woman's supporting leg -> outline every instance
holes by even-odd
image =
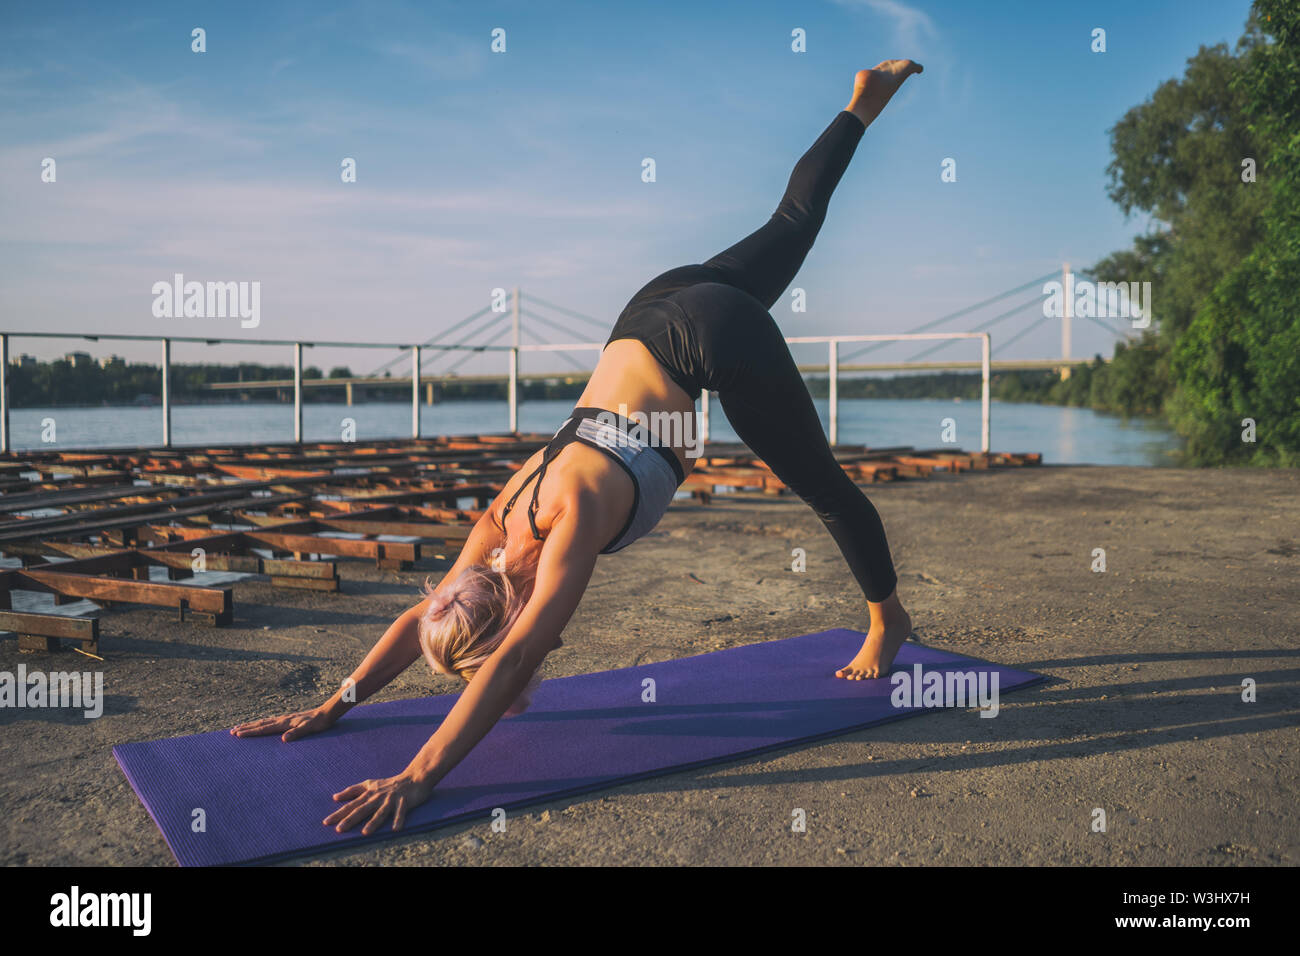
[[[811,398],[777,324],[768,312],[799,270],[824,221],[832,194],[847,168],[865,130],[907,77],[922,70],[910,60],[889,60],[856,75],[853,98],[797,162],[776,211],[764,226],[702,265],[719,277],[675,293],[673,299],[693,320],[709,380],[738,436],[793,490],[813,508],[836,540],[869,602],[882,603],[894,593],[896,580],[882,524],[876,510],[833,458]],[[677,270],[684,277],[693,267]]]
[[[750,332],[740,374],[729,375],[719,382],[718,399],[737,436],[793,491],[810,506],[834,538],[868,602],[882,603],[894,592],[897,581],[883,525],[876,509],[834,458],[810,394],[775,321],[752,298],[715,286],[714,306],[730,291],[727,308],[732,326],[743,326]]]
[[[718,280],[748,295],[731,295],[715,284],[673,296],[691,315],[727,314],[727,322],[704,322],[700,341],[704,354],[717,363],[715,380],[721,405],[738,436],[798,495],[809,504],[832,536],[868,600],[871,618],[869,633],[859,654],[836,675],[857,680],[885,675],[912,625],[896,594],[897,579],[882,522],[875,508],[834,459],[810,396],[778,326],[768,311],[797,273],[825,219],[829,202],[864,132],[906,78],[922,68],[909,60],[892,60],[856,75],[853,99],[797,163],[778,208],[766,225],[703,265],[719,274]],[[728,339],[722,342],[717,335],[725,329]],[[743,329],[744,344],[735,341]]]
[[[725,305],[728,316],[725,326],[745,328],[746,347],[727,349],[733,364],[724,370],[717,389],[719,401],[736,434],[784,483],[811,507],[833,538],[868,602],[870,626],[861,652],[836,675],[854,680],[886,675],[899,648],[911,633],[911,622],[896,594],[897,578],[883,524],[875,507],[836,461],[825,436],[812,399],[775,321],[753,298],[731,287],[703,285],[678,295],[691,307],[695,292],[707,295],[713,307]],[[707,356],[714,350],[707,334],[702,342]]]

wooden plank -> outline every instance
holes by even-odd
[[[267,497],[248,497],[223,492],[210,495],[190,496],[196,502],[188,507],[182,506],[185,499],[173,499],[164,504],[129,505],[87,512],[79,512],[43,519],[31,519],[0,525],[0,543],[10,540],[29,540],[55,534],[74,536],[93,533],[112,528],[121,528],[157,521],[210,513],[222,509],[235,509],[310,498],[311,492]]]
[[[17,635],[19,650],[27,652],[51,652],[59,650],[63,639],[80,641],[82,650],[91,653],[99,653],[99,617],[88,618],[30,612],[16,612],[3,609],[0,613],[0,631],[11,631]]]
[[[277,550],[301,553],[326,553],[354,557],[373,558],[377,560],[397,560],[408,562],[419,560],[420,548],[419,543],[378,541],[370,539],[357,539],[305,534],[285,534],[257,531],[245,533],[247,539]]]
[[[194,587],[167,583],[103,578],[90,575],[39,569],[25,569],[15,572],[21,583],[16,587],[53,592],[64,597],[138,604],[193,610],[212,617],[213,624],[227,624],[233,619],[232,588]]]
[[[417,537],[440,541],[466,541],[472,531],[472,526],[418,522],[372,521],[348,517],[320,520],[316,522],[320,527],[337,531],[350,531],[371,535],[392,535]]]
[[[937,469],[948,470],[952,469],[950,462],[945,459],[930,457],[909,456],[899,456],[898,461],[903,464],[919,468],[923,471],[925,477],[929,477],[931,472]]]
[[[32,612],[19,612],[8,610],[0,610],[0,631],[6,631],[85,641],[92,641],[98,639],[99,629],[99,619],[95,617],[87,618]]]
[[[340,590],[340,581],[338,575],[328,578],[312,578],[300,576],[276,576],[272,575],[270,581],[273,586],[327,592],[336,592]]]
[[[331,561],[304,561],[280,559],[261,559],[261,572],[276,578],[331,579],[338,580],[336,563]]]

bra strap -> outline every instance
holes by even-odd
[[[559,453],[567,442],[561,442],[557,448],[555,444],[570,423],[566,421],[565,426],[561,427],[544,449],[541,463],[519,487],[503,509],[502,520],[503,525],[520,494],[535,477],[537,479],[531,498],[527,513],[534,540],[543,541],[538,529],[535,516],[538,509],[538,493],[548,465]]]
[[[519,487],[503,509],[502,520],[503,525],[520,494],[532,479],[539,476],[544,471],[546,459],[544,454],[543,463],[530,474]],[[538,538],[533,511],[536,506],[536,490],[535,488],[529,512],[530,524],[533,528],[534,537]],[[537,483],[540,487],[540,476]]]
[[[528,518],[534,539],[540,541],[542,537],[538,530],[535,518],[538,508],[538,495],[545,472],[551,458],[544,455],[543,460],[537,471],[537,478],[527,513]]]

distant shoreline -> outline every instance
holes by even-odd
[[[161,402],[151,404],[130,403],[10,405],[10,412],[56,410],[163,410]],[[231,401],[227,400],[199,401],[173,399],[170,404],[173,410],[184,407],[203,407],[284,408],[293,406],[291,401]],[[956,396],[847,396],[840,394],[839,401],[899,402],[928,401],[978,405],[980,400]],[[304,400],[304,405],[336,407],[383,406],[410,407],[410,401],[395,401],[357,400],[350,405],[343,401]],[[469,404],[506,405],[506,397],[458,397],[439,400],[431,405],[421,402],[421,407]],[[1063,406],[1055,403],[1026,400],[1009,400],[990,396],[990,404],[1065,407],[1079,407],[1102,414],[1124,417],[1118,413],[1084,406]],[[576,401],[578,395],[571,398],[551,397],[520,398],[520,403],[557,402]],[[1159,419],[1159,416],[1128,416],[1132,418],[1146,418]],[[814,395],[814,399],[825,399],[826,395]]]

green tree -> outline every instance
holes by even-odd
[[[1248,257],[1218,283],[1173,350],[1171,368],[1177,387],[1169,403],[1171,420],[1188,437],[1190,458],[1197,463],[1300,464],[1300,48],[1300,8],[1291,0],[1257,0],[1254,13],[1263,31],[1273,39],[1253,49],[1249,69],[1232,80],[1234,93],[1245,97],[1250,134],[1265,147],[1258,162],[1258,183],[1238,183],[1237,190],[1266,198],[1262,237]],[[1255,422],[1255,442],[1243,441],[1244,419]]]
[[[1173,388],[1170,353],[1218,282],[1248,256],[1263,236],[1263,214],[1269,202],[1264,190],[1241,189],[1242,159],[1250,156],[1258,161],[1266,150],[1257,131],[1246,119],[1251,94],[1241,82],[1265,40],[1253,11],[1235,51],[1222,44],[1202,48],[1189,60],[1183,77],[1164,82],[1147,101],[1129,110],[1111,131],[1113,159],[1108,168],[1110,196],[1128,216],[1140,212],[1150,217],[1150,231],[1137,237],[1132,248],[1119,251],[1098,262],[1090,271],[1100,282],[1150,281],[1154,329],[1137,342],[1119,343],[1109,366],[1087,372],[1088,405],[1128,415],[1161,413]],[[1053,394],[1078,398],[1083,382],[1053,390]]]
[[[1242,158],[1262,156],[1260,140],[1246,118],[1250,95],[1240,84],[1263,40],[1253,13],[1234,53],[1223,44],[1202,48],[1189,60],[1183,78],[1165,81],[1146,102],[1129,110],[1111,131],[1114,157],[1108,168],[1110,196],[1128,216],[1138,211],[1151,216],[1151,232],[1135,240],[1134,247],[1104,259],[1092,271],[1103,281],[1153,281],[1154,313],[1169,343],[1186,327],[1217,282],[1248,255],[1262,236],[1262,214],[1268,202],[1262,190],[1241,189]]]

